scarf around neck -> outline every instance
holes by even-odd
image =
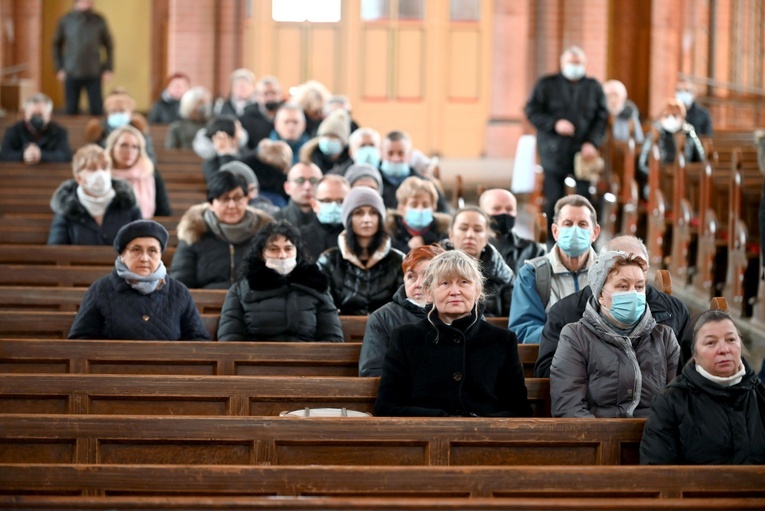
[[[140,160],[132,167],[125,169],[112,169],[112,175],[117,178],[130,182],[133,188],[143,219],[151,219],[154,215],[156,208],[156,193],[153,172],[148,172]]]
[[[117,256],[115,263],[115,269],[119,277],[125,279],[129,285],[143,295],[147,295],[160,288],[164,285],[167,273],[164,263],[161,260],[158,268],[154,272],[147,276],[141,276],[130,271],[122,260],[122,256]]]
[[[253,237],[259,222],[258,218],[251,210],[246,210],[243,218],[236,224],[225,224],[220,222],[211,209],[207,208],[203,214],[203,219],[216,236],[232,244],[238,244],[247,241]]]
[[[740,366],[740,369],[734,374],[728,377],[720,377],[713,375],[705,370],[697,362],[695,366],[698,373],[705,378],[724,387],[732,386],[740,383],[746,373],[746,372],[743,362]]]
[[[78,186],[76,190],[77,197],[79,201],[90,215],[94,218],[102,218],[109,205],[116,196],[116,191],[112,188],[106,193],[99,197],[94,197],[86,193],[82,186]]]

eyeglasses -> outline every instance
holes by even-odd
[[[315,186],[319,183],[319,178],[312,177],[310,178],[299,177],[290,181],[294,182],[298,185],[302,185],[308,182],[312,185]]]
[[[344,199],[333,199],[335,200],[329,199],[317,199],[319,203],[326,204],[335,204],[342,205]]]
[[[231,202],[235,204],[241,204],[247,201],[248,197],[243,195],[237,195],[235,196],[225,197],[220,197],[215,200],[217,200],[224,204],[227,204]]]

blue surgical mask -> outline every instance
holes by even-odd
[[[317,213],[317,217],[320,223],[325,224],[342,224],[342,205],[334,202],[324,203],[326,202],[319,202],[319,212]]]
[[[420,230],[429,226],[433,221],[433,208],[417,209],[410,208],[406,210],[404,218],[407,225],[413,229]]]
[[[585,76],[585,68],[583,65],[571,64],[565,64],[562,68],[562,72],[563,76],[569,80],[573,81],[577,81]]]
[[[131,119],[130,113],[126,112],[119,112],[117,113],[109,114],[107,120],[109,126],[114,129],[127,125]]]
[[[367,163],[371,165],[376,168],[380,165],[380,155],[378,150],[373,146],[363,146],[356,150],[354,159],[355,163],[359,164],[363,163]]]
[[[387,160],[383,160],[380,169],[383,174],[390,178],[400,180],[408,176],[410,171],[408,163],[404,162],[392,162]]]
[[[587,229],[583,229],[577,226],[560,228],[557,243],[558,247],[566,254],[571,257],[579,257],[590,249],[591,241],[591,230]]]
[[[683,103],[686,108],[689,108],[693,103],[693,96],[691,92],[687,91],[678,91],[675,95],[677,100],[682,103]]]
[[[624,325],[633,325],[641,318],[646,308],[646,294],[635,291],[617,292],[610,293],[604,289],[604,292],[611,294],[612,300],[612,305],[610,309],[605,308],[610,314],[613,319]]]
[[[337,139],[325,137],[321,137],[319,140],[318,145],[319,148],[322,153],[329,156],[334,156],[339,154],[342,152],[343,146],[341,141]]]

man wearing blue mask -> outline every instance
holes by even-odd
[[[413,176],[423,179],[426,179],[409,165],[412,152],[412,143],[409,135],[401,131],[390,131],[382,141],[381,155],[382,159],[379,167],[383,180],[382,196],[386,208],[393,209],[397,206],[396,192],[403,181],[407,178]],[[438,192],[437,212],[449,213],[449,208],[443,195]]]
[[[696,87],[694,83],[688,80],[681,80],[676,84],[675,93],[676,99],[682,103],[686,109],[686,114],[685,121],[693,126],[697,135],[704,135],[711,136],[713,131],[711,115],[707,109],[695,102],[696,94]]]
[[[586,161],[598,158],[597,148],[603,141],[608,119],[608,112],[605,97],[600,83],[593,78],[585,76],[586,56],[581,48],[573,46],[566,49],[560,57],[561,72],[539,78],[525,107],[527,117],[537,130],[537,144],[544,173],[544,194],[546,198],[545,212],[548,218],[548,228],[554,213],[554,204],[565,194],[564,183],[567,176],[574,174],[574,160],[578,151]],[[578,180],[576,184],[576,193],[586,197],[590,196],[590,181]]]
[[[374,128],[362,127],[351,133],[349,140],[349,153],[355,164],[368,164],[376,168],[379,167],[381,160],[381,136]]]
[[[392,239],[393,247],[406,254],[411,250],[421,246],[435,244],[448,237],[451,217],[445,214],[434,212],[434,207],[437,201],[437,190],[434,184],[428,180],[412,176],[404,180],[396,193],[397,201],[397,209],[389,211],[386,220],[386,228]]]
[[[548,254],[528,261],[519,270],[513,293],[508,328],[516,334],[521,343],[539,344],[549,308],[563,298],[578,291],[587,285],[587,273],[597,256],[591,245],[595,242],[600,232],[595,209],[587,199],[579,195],[569,195],[557,201],[554,208],[554,214],[551,232],[556,243]]]
[[[316,220],[300,227],[300,232],[306,253],[314,260],[318,259],[319,255],[326,250],[338,246],[338,236],[344,229],[342,222],[342,204],[350,189],[350,185],[344,177],[333,174],[328,174],[323,177],[317,186],[315,198],[311,199],[311,207],[316,216]]]

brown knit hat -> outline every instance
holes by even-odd
[[[321,123],[318,128],[317,133],[318,136],[329,135],[333,135],[338,137],[344,146],[348,146],[348,139],[350,135],[350,118],[347,112],[343,109],[337,109],[329,114]]]

